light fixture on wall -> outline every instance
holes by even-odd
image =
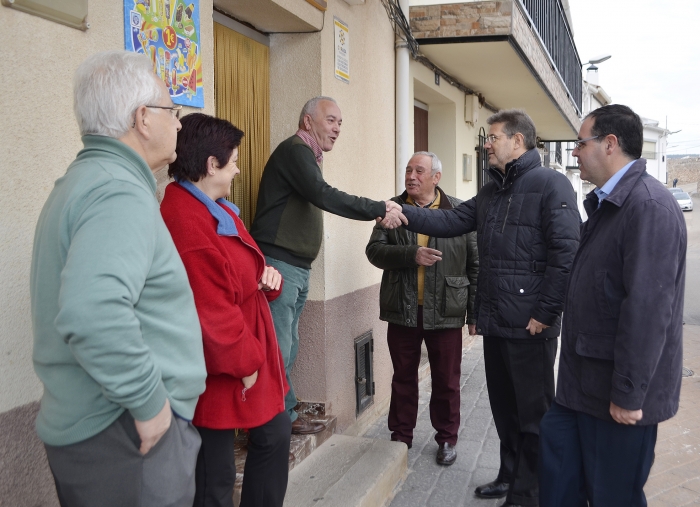
[[[464,99],[464,121],[471,126],[474,126],[478,120],[480,106],[479,99],[478,95],[474,94],[465,94]]]
[[[0,0],[3,6],[34,15],[74,28],[85,31],[91,27],[87,21],[88,7],[88,0]]]
[[[609,55],[601,55],[595,58],[591,59],[586,63],[590,65],[587,69],[586,79],[590,84],[598,85],[598,67],[595,65],[605,61],[611,58],[613,56],[608,54]]]

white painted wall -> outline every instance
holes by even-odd
[[[3,115],[3,125],[0,137],[0,172],[3,176],[3,183],[0,187],[0,283],[3,289],[0,293],[0,413],[37,399],[41,396],[42,388],[34,373],[31,360],[32,338],[29,303],[29,272],[34,230],[39,213],[56,179],[61,176],[82,146],[72,108],[72,76],[77,67],[88,55],[101,50],[124,48],[123,2],[91,1],[89,11],[90,29],[84,32],[0,5],[0,42],[6,62],[13,62],[8,91],[0,95],[0,109]],[[212,0],[200,0],[203,57],[205,112],[214,114],[213,76],[213,30],[211,22]]]
[[[435,152],[443,163],[443,174],[440,186],[449,194],[464,200],[471,198],[478,192],[475,146],[478,146],[478,128],[483,127],[488,131],[486,119],[493,113],[487,109],[479,109],[479,118],[474,126],[465,122],[464,113],[465,96],[463,92],[443,81],[436,86],[433,72],[421,64],[411,60],[411,82],[410,93],[412,99],[416,99],[428,105],[429,115],[428,138],[429,150]],[[472,181],[464,181],[462,176],[462,154],[472,154]],[[413,110],[411,110],[411,123],[413,123]]]

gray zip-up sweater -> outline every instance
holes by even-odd
[[[36,425],[40,439],[49,445],[62,446],[85,440],[103,431],[127,409],[136,420],[151,420],[161,410],[167,397],[174,412],[191,420],[199,395],[204,391],[206,375],[199,322],[185,269],[161,216],[155,195],[156,181],[145,161],[132,149],[116,139],[99,136],[84,136],[84,146],[63,177],[58,179],[42,210],[36,229],[30,279],[32,317],[34,333],[34,368],[45,388]]]

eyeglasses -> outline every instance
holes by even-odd
[[[179,119],[180,113],[182,109],[183,105],[167,106],[163,106],[147,105],[144,107],[151,108],[165,109],[170,110],[170,111],[174,118]]]
[[[596,139],[600,137],[604,137],[604,135],[597,135],[599,136],[595,136],[576,141],[574,143],[575,148],[580,150],[584,147],[586,142],[589,141]]]
[[[497,140],[504,136],[508,138],[509,138],[513,137],[508,135],[507,134],[498,136],[492,134],[486,136],[485,139],[484,143],[488,143],[492,144]]]

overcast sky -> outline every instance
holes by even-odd
[[[668,130],[682,130],[669,138],[668,154],[700,153],[700,34],[700,0],[569,0],[576,44],[582,63],[601,55],[612,54],[612,59],[599,64],[599,83],[611,97],[613,102],[628,105],[641,116],[659,121],[663,128],[668,117]]]

